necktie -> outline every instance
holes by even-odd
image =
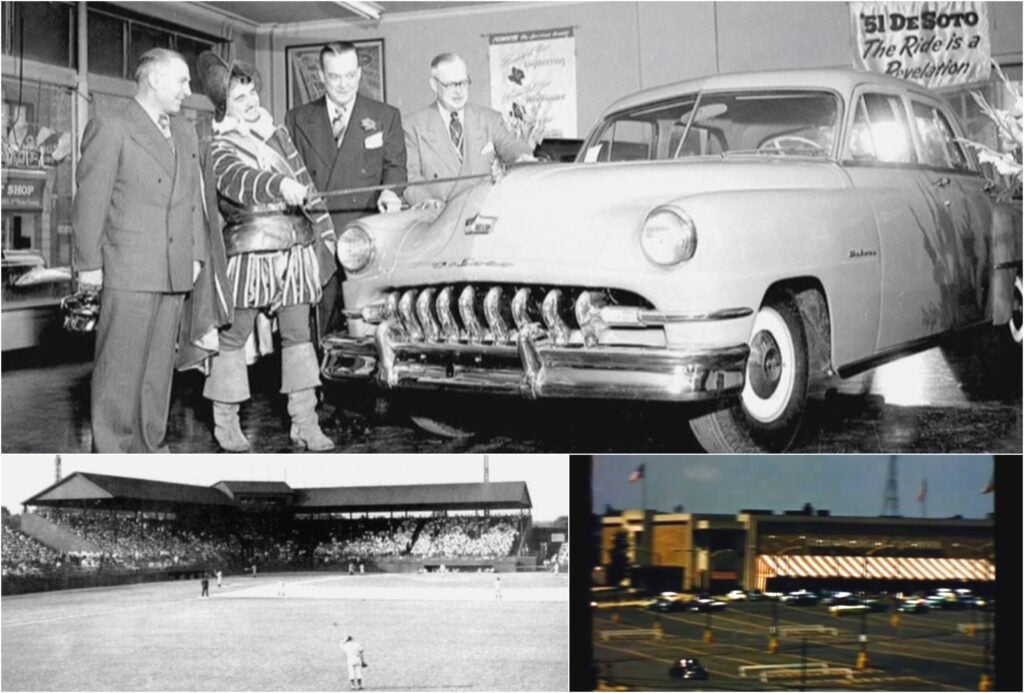
[[[337,147],[341,146],[346,128],[345,121],[345,111],[343,109],[338,111],[337,115],[332,119],[332,128]]]
[[[451,140],[457,151],[461,152],[462,147],[463,127],[458,117],[457,112],[452,112],[449,127]]]
[[[166,114],[161,114],[158,116],[157,123],[159,128],[166,139],[173,152],[174,150],[173,137],[170,128],[169,116]]]

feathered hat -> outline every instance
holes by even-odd
[[[215,120],[220,121],[224,118],[230,81],[234,78],[244,81],[252,81],[255,90],[259,92],[263,86],[259,71],[252,64],[242,61],[234,61],[229,64],[212,51],[204,51],[197,58],[197,76],[204,93],[211,101],[215,108]]]

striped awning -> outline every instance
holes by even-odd
[[[793,555],[758,555],[757,560],[757,579],[758,589],[764,589],[767,579],[775,577],[820,578],[840,578],[960,581],[964,580],[995,581],[995,568],[993,562],[982,559],[914,558],[908,557]]]

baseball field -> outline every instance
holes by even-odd
[[[220,589],[212,579],[209,598],[202,599],[199,580],[9,596],[2,599],[2,690],[101,691],[311,691],[348,689],[345,660],[339,644],[350,634],[365,648],[364,688],[368,690],[553,691],[568,688],[568,577],[564,574],[501,574],[501,600],[496,599],[495,575],[477,573],[354,575],[319,573],[226,576]]]

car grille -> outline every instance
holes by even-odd
[[[408,339],[415,342],[484,344],[505,345],[514,343],[520,331],[531,325],[543,329],[556,344],[563,344],[579,341],[587,345],[595,344],[598,337],[597,315],[603,307],[612,306],[651,310],[652,305],[640,296],[624,290],[570,286],[462,283],[454,284],[396,288],[386,293],[383,318],[403,331]]]

